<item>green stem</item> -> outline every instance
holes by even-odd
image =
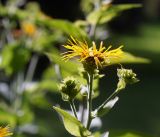
[[[85,122],[84,121],[84,117],[86,105],[85,103],[86,99],[83,95],[82,100],[82,104],[81,117],[81,123]]]
[[[39,56],[36,54],[34,54],[31,59],[27,72],[25,81],[27,82],[28,81],[32,81],[35,70],[38,62]]]
[[[120,90],[116,90],[103,102],[98,108],[98,109],[103,108],[112,98],[116,97],[119,92],[118,91]]]
[[[87,102],[88,116],[86,128],[89,129],[90,127],[90,126],[92,119],[91,113],[92,111],[92,92],[93,88],[92,90],[93,86],[93,74],[89,74],[88,72],[88,82],[89,80],[88,84],[89,82],[88,88],[89,94],[88,95]]]
[[[75,106],[74,103],[73,99],[72,101],[69,101],[71,109],[75,117],[78,119]]]
[[[91,25],[90,28],[89,34],[90,38],[95,39],[96,26],[97,25]]]

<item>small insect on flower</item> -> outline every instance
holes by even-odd
[[[9,127],[7,126],[5,127],[0,127],[0,137],[6,137],[11,135],[14,134],[9,131]]]
[[[111,46],[108,47],[108,49],[105,48],[102,41],[100,44],[99,49],[97,49],[95,42],[92,42],[92,46],[90,47],[89,47],[87,42],[85,41],[83,42],[76,39],[72,37],[69,39],[66,45],[63,46],[70,51],[63,53],[63,57],[62,58],[67,61],[72,58],[74,57],[78,57],[79,61],[82,62],[83,65],[88,67],[89,68],[102,68],[103,66],[107,66],[111,64],[113,62],[111,61],[116,61],[122,57],[123,53],[122,49],[121,51],[122,46],[121,46],[118,48],[113,50],[109,50],[111,49]]]

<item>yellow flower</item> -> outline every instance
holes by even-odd
[[[72,37],[71,38],[66,45],[63,46],[70,51],[63,53],[63,57],[62,58],[67,61],[68,60],[74,57],[78,57],[80,62],[81,62],[86,65],[88,65],[92,67],[97,68],[110,65],[112,62],[113,60],[114,62],[116,61],[122,57],[123,53],[122,49],[121,51],[122,46],[121,46],[118,48],[113,50],[109,50],[111,49],[111,45],[107,50],[103,45],[103,42],[100,43],[99,49],[98,50],[94,41],[91,46],[90,49],[86,41],[84,42],[82,42]]]
[[[6,137],[11,135],[13,134],[9,131],[9,127],[7,126],[5,127],[0,127],[0,137]]]
[[[33,24],[29,22],[23,22],[22,25],[22,29],[24,33],[30,36],[33,36],[35,34],[36,30],[36,26]]]

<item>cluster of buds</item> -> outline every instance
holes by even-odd
[[[73,101],[76,96],[80,91],[80,84],[79,83],[75,78],[71,77],[66,77],[68,78],[65,78],[59,86],[59,91],[60,91],[62,95],[62,99],[65,101]]]
[[[122,69],[117,69],[117,74],[119,78],[119,81],[117,86],[117,90],[119,91],[125,88],[126,86],[126,84],[133,84],[138,82],[139,81],[136,77],[136,75],[131,69],[127,69],[121,68]]]

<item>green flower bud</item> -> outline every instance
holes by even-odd
[[[119,78],[119,81],[117,85],[117,90],[120,90],[125,88],[126,86],[126,84],[133,84],[138,82],[139,81],[136,77],[136,74],[130,69],[125,69],[121,68],[123,69],[117,69],[117,74]]]
[[[68,77],[66,78],[65,78],[59,86],[59,89],[62,95],[62,99],[65,101],[70,101],[74,100],[74,99],[76,96],[80,91],[80,86],[78,81],[72,77]]]
[[[117,69],[117,74],[119,78],[120,79],[124,79],[127,84],[133,84],[139,81],[136,77],[136,74],[130,69],[125,69],[121,68],[123,69]]]
[[[119,79],[119,81],[117,85],[117,89],[118,91],[124,89],[126,87],[126,83],[124,79]]]

